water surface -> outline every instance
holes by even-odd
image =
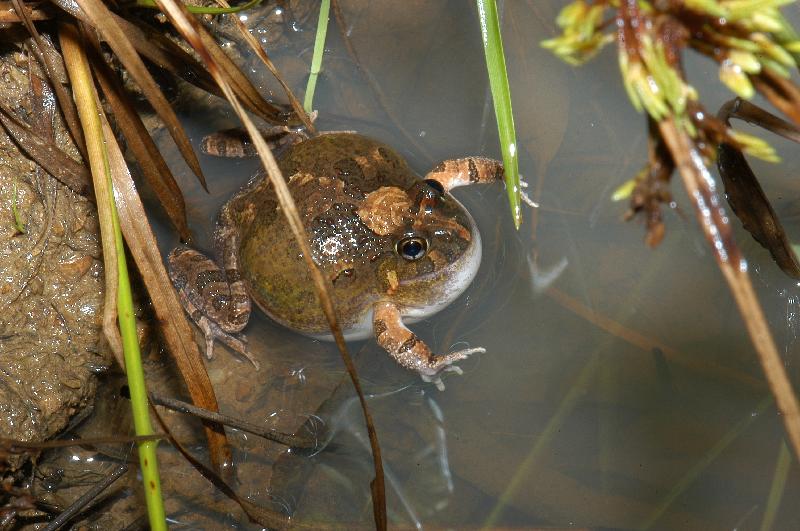
[[[461,364],[466,374],[446,379],[447,390],[441,393],[398,366],[372,342],[352,343],[385,453],[391,523],[396,526],[438,528],[605,527],[619,529],[759,529],[784,434],[746,331],[676,177],[672,187],[677,208],[666,212],[667,236],[657,249],[646,248],[642,223],[621,221],[627,205],[610,201],[611,192],[640,169],[646,158],[645,119],[631,108],[621,85],[614,51],[611,47],[584,68],[569,68],[537,45],[554,34],[554,17],[561,2],[512,1],[503,3],[503,24],[523,176],[537,189],[541,210],[526,209],[521,230],[513,230],[501,184],[456,192],[477,219],[484,239],[484,260],[474,285],[444,312],[412,328],[437,351],[481,345],[488,351]],[[422,173],[440,160],[467,155],[500,156],[475,12],[467,1],[342,1],[346,31],[359,59],[350,54],[333,21],[316,101],[320,129],[357,130],[394,145]],[[311,414],[345,376],[334,346],[297,336],[257,314],[246,331],[273,371],[262,377],[245,411],[251,420],[294,427]],[[302,499],[274,487],[272,495],[297,508],[297,520],[346,526],[371,523],[369,496],[371,461],[355,401],[346,399],[323,420],[337,431],[334,450],[317,455]],[[797,381],[799,286],[785,278],[762,249],[734,222],[755,284],[791,376]],[[201,245],[208,247],[213,216],[221,203],[254,172],[256,163],[203,159],[214,196],[209,202],[189,176],[182,177],[192,224]],[[796,235],[798,149],[769,137],[785,159],[783,165],[753,165],[791,234]],[[271,53],[299,92],[303,89],[316,19],[303,20]],[[239,456],[244,493],[256,501],[265,501],[276,450],[267,459],[252,440]],[[731,96],[717,82],[713,63],[691,58],[688,72],[710,112]],[[800,495],[800,476],[792,465],[773,529],[798,529],[800,508],[790,501]],[[233,123],[222,113],[188,117],[195,137]],[[227,382],[233,387],[253,372],[241,367]]]

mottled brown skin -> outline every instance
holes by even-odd
[[[447,191],[457,185],[492,181],[503,174],[501,164],[490,159],[470,158],[441,163],[423,182],[390,147],[354,133],[329,133],[291,146],[279,162],[309,236],[314,260],[333,283],[333,296],[345,336],[354,339],[373,336],[400,363],[441,387],[440,371],[461,372],[450,364],[480,349],[472,349],[437,357],[401,323],[403,318],[415,320],[437,312],[461,293],[475,274],[480,258],[480,238],[471,216]],[[283,325],[308,335],[329,339],[328,324],[320,308],[311,279],[269,181],[259,176],[229,201],[221,211],[216,241],[223,268],[208,260],[194,265],[206,273],[177,273],[181,260],[190,264],[188,252],[177,250],[170,256],[171,274],[182,290],[192,289],[190,278],[205,280],[206,294],[181,295],[192,306],[188,311],[206,332],[211,326],[200,324],[200,318],[217,322],[211,336],[241,331],[242,307],[239,294],[245,291],[266,314]],[[425,253],[402,257],[409,238],[428,244]],[[206,311],[199,301],[210,296],[212,302]]]

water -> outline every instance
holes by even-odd
[[[438,352],[465,346],[484,346],[488,352],[463,362],[464,376],[447,378],[443,393],[395,365],[372,341],[353,344],[386,459],[390,521],[396,526],[433,528],[602,527],[621,529],[759,529],[784,433],[744,327],[697,223],[678,176],[671,185],[678,209],[665,211],[667,235],[653,251],[644,245],[642,224],[621,221],[627,205],[610,201],[611,192],[640,169],[646,158],[645,121],[628,104],[611,47],[584,68],[570,68],[539,48],[538,42],[553,35],[553,21],[560,2],[505,2],[504,32],[523,176],[540,192],[541,210],[526,209],[522,229],[513,231],[501,185],[456,191],[478,221],[485,242],[484,261],[474,285],[444,312],[412,328]],[[470,154],[499,157],[474,7],[464,2],[368,2],[343,2],[347,31],[360,60],[359,68],[332,24],[316,104],[321,129],[355,129],[396,146],[421,173],[440,160]],[[269,362],[272,373],[256,375],[241,363],[224,374],[229,388],[257,384],[240,410],[253,421],[295,427],[314,411],[345,376],[334,347],[289,333],[259,314],[245,330]],[[273,486],[275,497],[297,507],[296,519],[314,526],[326,521],[343,528],[370,524],[369,485],[371,466],[359,410],[346,398],[324,420],[336,431],[335,448],[317,455],[302,500]],[[799,287],[785,277],[736,221],[736,233],[790,375],[797,381]],[[204,160],[214,197],[209,202],[189,176],[181,176],[193,227],[201,245],[208,247],[212,218],[221,203],[254,171],[255,163]],[[769,136],[786,161],[781,165],[753,164],[789,233],[798,237],[795,175],[800,164],[796,147]],[[242,493],[265,503],[272,464],[279,451],[248,439],[239,458]],[[272,55],[297,89],[303,88],[315,23],[314,17],[297,25]],[[703,59],[688,60],[689,75],[710,112],[730,97],[716,80],[716,67]],[[799,495],[800,477],[792,465],[773,529],[796,529],[800,524],[800,509],[789,501]],[[189,120],[195,137],[232,123],[220,112],[215,119]],[[220,346],[211,372],[230,357]],[[381,92],[378,96],[366,80],[368,75]]]

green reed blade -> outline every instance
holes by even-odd
[[[792,455],[785,441],[781,440],[772,482],[768,496],[761,525],[759,531],[771,531],[774,525],[785,489],[788,476],[791,467]]]
[[[495,0],[477,0],[479,19],[486,60],[487,68],[502,151],[502,155],[505,171],[505,183],[512,215],[515,226],[519,228],[521,221],[520,180],[518,170],[518,154],[512,110],[510,90],[507,76],[505,60],[496,4]]]
[[[108,208],[110,225],[101,214],[101,233],[111,231],[115,249],[117,272],[117,312],[119,331],[121,336],[135,432],[137,436],[154,434],[149,417],[149,407],[136,326],[136,320],[123,240],[115,203],[109,158],[101,118],[101,110],[96,106],[98,101],[88,60],[79,40],[76,26],[63,25],[60,30],[62,48],[86,142],[99,210]],[[156,452],[158,440],[147,440],[137,443],[149,524],[152,531],[166,531],[167,527]]]
[[[321,2],[311,67],[303,104],[304,110],[309,114],[313,112],[313,101],[318,75],[320,73],[326,38],[329,17],[330,5],[330,0],[323,0]]]

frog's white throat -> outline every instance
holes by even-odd
[[[469,286],[475,277],[480,266],[482,255],[482,246],[480,234],[471,218],[472,225],[471,230],[472,239],[463,256],[456,262],[446,267],[442,273],[443,284],[441,290],[437,290],[436,302],[417,307],[411,306],[404,306],[401,310],[404,322],[412,323],[434,315],[455,301]]]
[[[469,245],[460,259],[446,267],[441,273],[443,285],[436,293],[435,301],[415,306],[405,304],[400,307],[400,311],[405,324],[413,323],[434,315],[455,301],[468,287],[475,277],[479,269],[482,257],[482,246],[481,237],[474,219],[467,211],[470,233],[472,237]],[[366,311],[359,321],[348,327],[343,333],[345,340],[360,340],[373,336],[373,311]],[[310,335],[315,338],[330,341],[334,340],[332,334],[328,333]]]

